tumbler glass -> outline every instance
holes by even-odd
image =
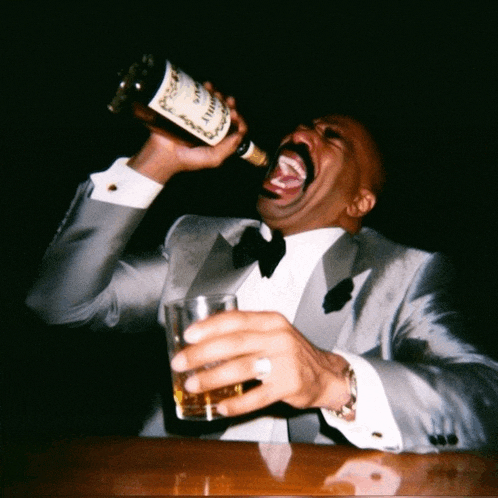
[[[189,344],[184,341],[184,333],[188,326],[195,322],[206,318],[211,315],[222,312],[237,309],[237,301],[235,296],[230,294],[221,294],[217,295],[204,295],[178,300],[165,305],[166,335],[170,362],[173,356]],[[188,420],[210,421],[222,417],[217,410],[217,406],[220,401],[229,397],[242,395],[243,387],[241,383],[197,394],[188,392],[184,387],[184,383],[192,372],[176,372],[171,369],[173,389],[177,418]],[[210,368],[216,364],[209,364],[203,368]]]

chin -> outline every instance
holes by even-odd
[[[293,218],[295,214],[295,210],[286,209],[275,203],[275,201],[262,197],[259,198],[257,206],[257,209],[264,223],[274,230],[281,230],[285,234],[292,231],[292,227],[295,225]]]

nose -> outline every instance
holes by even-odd
[[[313,122],[303,123],[298,125],[293,132],[289,135],[290,141],[296,143],[304,143],[309,146],[312,146],[319,137]]]

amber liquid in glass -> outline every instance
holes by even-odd
[[[243,384],[238,384],[232,385],[201,393],[193,393],[189,392],[184,388],[184,384],[189,375],[188,373],[175,373],[173,375],[173,384],[174,398],[176,406],[176,413],[179,419],[202,420],[212,420],[223,417],[217,410],[217,406],[219,402],[229,397],[238,396],[243,395]]]

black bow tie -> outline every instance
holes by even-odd
[[[285,241],[282,235],[279,231],[274,231],[272,240],[269,242],[264,239],[256,227],[248,227],[244,232],[239,243],[233,249],[233,262],[235,267],[238,268],[248,265],[257,260],[259,264],[260,271],[262,276],[269,278],[273,273],[282,258],[285,254]]]

